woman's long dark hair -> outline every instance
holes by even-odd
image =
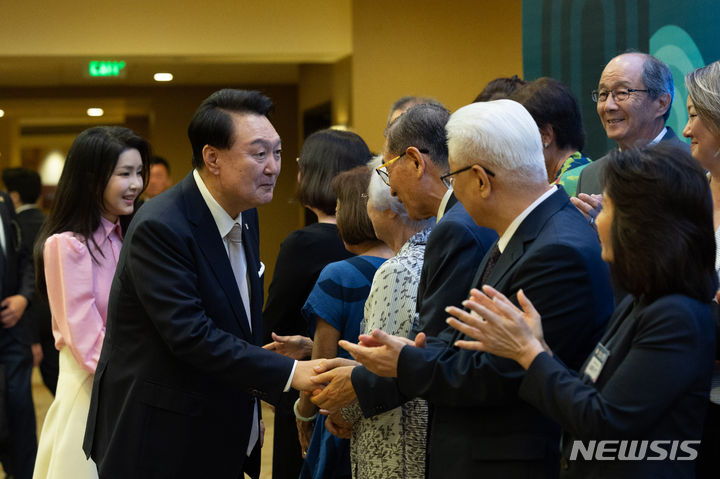
[[[685,150],[659,145],[611,153],[604,169],[604,192],[613,204],[613,219],[611,227],[611,239],[613,254],[612,274],[621,287],[636,297],[643,296],[650,300],[671,294],[682,294],[707,303],[714,297],[718,287],[718,279],[714,268],[716,251],[714,236],[712,200],[708,181],[702,168]]]
[[[100,226],[104,192],[121,153],[129,149],[139,150],[143,165],[143,187],[147,182],[150,154],[150,145],[131,130],[123,127],[113,127],[101,126],[88,129],[79,134],[69,150],[49,215],[38,235],[34,248],[36,286],[43,296],[47,296],[43,256],[43,249],[46,239],[54,234],[69,231],[84,241],[92,257],[96,261],[95,253],[102,254],[93,238],[93,232]]]

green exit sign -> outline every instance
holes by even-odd
[[[92,77],[116,77],[121,76],[122,71],[126,65],[126,61],[90,61],[88,69],[89,75]]]

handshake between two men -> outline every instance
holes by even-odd
[[[353,369],[357,366],[363,365],[371,372],[382,377],[397,377],[397,365],[401,349],[406,345],[425,348],[425,333],[419,333],[414,341],[407,338],[390,335],[380,330],[376,330],[370,335],[360,335],[358,345],[341,339],[338,345],[350,353],[354,360],[338,357],[308,362],[312,369],[312,375],[308,378],[310,386],[304,389],[294,407],[303,455],[307,450],[317,413],[326,416],[325,425],[332,434],[349,439],[353,425],[344,419],[342,409],[356,401],[357,397],[351,379]],[[307,359],[312,353],[314,343],[310,338],[302,336],[280,336],[272,333],[273,342],[264,346],[266,350],[271,350],[297,360]],[[307,384],[307,380],[298,378],[292,382],[294,387]]]

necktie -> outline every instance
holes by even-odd
[[[236,222],[226,237],[228,240],[228,255],[230,262],[242,300],[248,321],[251,332],[252,330],[252,324],[250,312],[249,286],[247,275],[247,265],[242,243],[242,226]]]
[[[240,293],[243,304],[251,331],[252,331],[252,323],[250,313],[249,288],[247,273],[247,266],[246,259],[242,245],[242,226],[236,222],[230,231],[226,236],[228,249],[228,255],[230,262]],[[259,437],[259,429],[257,401],[253,400],[253,416],[249,441],[246,455],[249,457]]]
[[[489,257],[482,275],[479,284],[475,286],[480,289],[485,284],[501,255],[501,253],[497,244],[495,245],[489,254]]]

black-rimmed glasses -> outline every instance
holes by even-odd
[[[483,169],[488,176],[495,177],[495,173],[488,169],[477,163],[473,163],[473,164],[463,167],[457,170],[453,171],[441,176],[440,178],[445,186],[452,189],[454,181],[454,176],[462,172],[466,171],[470,169],[476,165]]]
[[[599,91],[594,89],[591,94],[593,101],[602,103],[606,101],[611,94],[613,98],[616,102],[621,102],[626,100],[632,93],[639,92],[649,92],[649,89],[633,89],[632,88],[628,89],[604,90]]]

